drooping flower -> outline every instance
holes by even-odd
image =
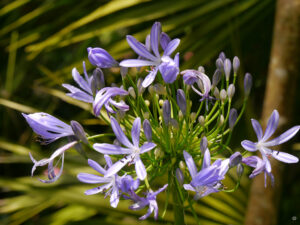
[[[251,167],[255,168],[250,175],[249,178],[253,178],[261,173],[264,173],[265,183],[264,181],[265,188],[267,185],[267,176],[269,176],[270,177],[272,186],[274,186],[274,177],[272,173],[267,171],[266,166],[266,162],[257,156],[251,156],[242,159],[242,163],[243,163]]]
[[[274,133],[277,128],[279,121],[279,114],[277,110],[274,110],[268,121],[267,127],[264,134],[263,133],[262,128],[258,121],[254,119],[251,119],[252,125],[255,132],[257,136],[258,141],[254,142],[247,140],[242,141],[241,144],[243,147],[245,149],[252,152],[259,150],[262,155],[263,159],[265,163],[266,170],[269,174],[271,171],[271,166],[270,162],[268,158],[272,157],[280,161],[287,163],[296,163],[300,160],[298,158],[290,154],[283,152],[276,151],[269,148],[286,142],[296,135],[300,128],[300,126],[295,126],[291,128],[276,138],[272,140],[268,141],[268,140]]]
[[[122,187],[124,191],[124,185],[122,179],[126,179],[126,181],[130,180],[126,175],[122,177],[121,177],[116,174],[106,177],[104,176],[108,172],[96,162],[90,159],[89,158],[88,163],[93,169],[105,177],[91,174],[83,173],[79,173],[77,177],[81,182],[94,184],[103,183],[104,183],[104,185],[85,191],[86,196],[87,195],[91,195],[96,194],[102,192],[106,192],[106,193],[105,197],[109,195],[111,196],[110,199],[110,203],[112,207],[116,208],[118,204],[120,196],[120,191],[121,187]],[[131,181],[131,183],[126,182],[127,186],[129,185],[131,190],[136,190],[139,185],[139,181]],[[108,155],[104,155],[108,168],[112,167],[112,162],[110,157]]]
[[[93,145],[94,149],[99,152],[104,154],[113,155],[122,155],[126,154],[127,156],[113,164],[107,171],[105,177],[107,177],[117,173],[120,170],[128,163],[135,164],[135,168],[137,176],[140,180],[144,180],[147,174],[145,167],[141,159],[140,160],[140,155],[153,149],[157,145],[149,141],[140,147],[139,148],[140,138],[141,120],[139,117],[135,119],[131,130],[132,144],[128,139],[122,130],[120,126],[114,117],[110,117],[111,121],[111,125],[114,132],[119,142],[127,147],[125,148],[117,145],[107,144],[99,144],[97,143]]]
[[[128,92],[121,88],[115,87],[106,87],[97,92],[95,99],[93,103],[93,108],[94,114],[95,116],[99,116],[102,108],[104,106],[108,113],[115,113],[117,112],[109,105],[111,105],[122,111],[127,111],[129,110],[129,106],[122,100],[120,102],[116,102],[115,100],[111,99],[116,96],[123,96],[128,95]]]
[[[175,50],[180,43],[180,39],[175,39],[171,40],[166,34],[161,32],[161,25],[159,22],[155,22],[152,27],[150,35],[150,49],[146,38],[146,46],[136,40],[133,36],[127,35],[127,41],[131,48],[139,55],[139,59],[132,59],[124,60],[119,64],[124,67],[134,67],[151,66],[152,68],[149,74],[147,75],[142,84],[143,87],[148,87],[154,80],[159,69],[161,73],[163,78],[166,83],[173,83],[179,73],[179,56],[178,52],[173,60],[170,56]],[[164,51],[162,57],[159,52],[159,46],[161,45]]]
[[[42,141],[43,144],[48,144],[60,138],[74,135],[74,133],[71,127],[71,126],[52,116],[46,113],[42,112],[39,113],[27,114],[22,113],[22,114],[31,128],[32,128],[34,132],[40,136],[43,140]]]
[[[192,89],[199,95],[203,98],[200,99],[200,101],[207,99],[209,100],[214,98],[208,95],[212,87],[211,82],[208,76],[201,72],[196,70],[185,70],[180,73],[183,74],[183,79],[186,84],[191,85]],[[196,83],[197,83],[198,87],[200,88],[201,92],[194,87],[193,84]]]
[[[194,161],[191,155],[185,151],[183,152],[187,167],[188,167],[192,180],[190,184],[184,184],[184,189],[197,192],[193,199],[197,200],[203,197],[215,192],[219,192],[222,186],[221,180],[223,180],[229,168],[230,159],[223,160],[223,161],[219,159],[215,161],[211,166],[210,163],[210,153],[208,149],[206,149],[203,159],[202,169],[198,172]]]
[[[64,160],[64,152],[74,146],[78,143],[77,141],[73,141],[63,146],[58,149],[48,158],[37,161],[35,160],[31,154],[32,153],[29,153],[30,157],[34,164],[34,165],[31,172],[31,175],[32,177],[37,167],[44,166],[48,164],[48,172],[47,170],[49,180],[45,180],[39,179],[41,182],[46,183],[51,183],[56,181],[61,175],[63,170]],[[53,163],[55,159],[55,158],[59,157],[60,156],[59,160],[57,161],[61,161],[61,167],[58,173],[59,174],[55,174],[55,168],[56,166],[53,167]]]
[[[126,198],[133,200],[131,201],[134,201],[134,204],[129,207],[132,210],[140,210],[146,207],[147,206],[149,207],[147,213],[138,219],[143,220],[147,219],[154,211],[154,217],[157,221],[158,215],[158,205],[156,201],[156,196],[167,188],[168,184],[167,184],[158,190],[154,192],[151,189],[146,195],[146,197],[142,197],[138,196],[135,192],[131,191],[129,197]]]

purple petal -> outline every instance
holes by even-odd
[[[206,168],[210,166],[211,162],[210,152],[208,148],[206,148],[203,159],[202,168],[202,169]]]
[[[151,214],[153,210],[153,207],[152,209],[149,205],[149,207],[146,214],[140,217],[139,220],[144,220],[148,218]]]
[[[150,36],[151,35],[147,35],[145,41],[145,46],[146,48],[150,53],[151,49]]]
[[[195,177],[197,173],[197,169],[193,159],[191,155],[188,152],[184,151],[183,150],[184,159],[185,157],[186,164],[189,170],[191,177],[193,178]]]
[[[115,60],[113,58],[105,49],[99,48],[93,48],[89,47],[88,49],[87,47],[88,54],[88,58],[91,64],[97,66],[101,68],[110,68],[116,66],[118,66],[118,62]]]
[[[146,143],[140,148],[140,152],[141,154],[149,151],[156,147],[156,144],[151,142],[147,143]]]
[[[264,152],[260,151],[262,155],[263,159],[263,160],[265,163],[265,167],[267,172],[270,173],[272,169],[271,166],[271,164],[268,158]]]
[[[120,142],[124,145],[129,148],[133,148],[133,146],[129,141],[127,137],[125,135],[123,131],[118,123],[114,117],[110,117],[111,121],[111,126],[116,136],[119,141]]]
[[[147,75],[142,83],[142,86],[145,88],[149,86],[154,80],[156,76],[158,69],[157,67],[155,68]]]
[[[116,208],[119,202],[119,191],[117,187],[118,186],[114,186],[112,190],[110,201],[111,206],[114,208]]]
[[[300,128],[299,124],[298,126],[295,126],[291,128],[279,136],[268,142],[265,142],[264,145],[265,146],[267,147],[279,145],[286,142],[292,138],[296,135]]]
[[[163,50],[164,50],[166,49],[168,45],[171,40],[170,38],[166,33],[162,32],[160,36],[160,43]]]
[[[89,95],[82,91],[74,93],[67,93],[66,95],[70,96],[70,97],[78,100],[81,101],[89,103],[93,103],[94,99],[93,100],[93,96]]]
[[[162,63],[159,67],[159,69],[165,82],[168,83],[172,83],[176,80],[177,76],[179,73],[179,69],[175,64],[173,60],[172,62],[170,62]]]
[[[112,165],[112,161],[110,157],[110,156],[105,154],[104,156],[107,166],[110,168],[113,164]]]
[[[242,147],[247,150],[253,152],[257,150],[256,144],[251,141],[247,140],[245,140],[241,142]]]
[[[130,149],[121,147],[116,145],[110,144],[99,144],[97,143],[93,145],[93,148],[97,151],[103,154],[113,155],[126,154],[131,154],[132,152],[132,150]]]
[[[251,119],[252,126],[257,136],[259,142],[262,138],[263,134],[262,128],[258,121],[254,119]]]
[[[123,168],[126,164],[132,160],[132,159],[130,156],[126,156],[126,157],[118,161],[111,166],[106,172],[105,177],[107,177],[111,176],[115,174]]]
[[[72,73],[73,78],[75,81],[81,88],[87,92],[92,95],[93,94],[91,89],[89,85],[80,75],[76,68],[73,68]]]
[[[139,117],[135,119],[132,127],[131,133],[133,144],[135,147],[139,147],[140,132],[141,124],[141,120]]]
[[[109,178],[107,178],[96,175],[84,173],[79,173],[77,176],[77,177],[81,182],[88,183],[105,183],[110,182],[111,179]]]
[[[180,39],[175,39],[171,41],[168,43],[168,45],[164,51],[164,54],[162,55],[169,56],[175,51],[175,50],[178,46],[180,42]]]
[[[133,50],[134,51],[139,55],[143,57],[152,61],[156,61],[158,59],[150,53],[145,46],[136,40],[133,36],[129,35],[128,34],[126,38],[128,43]],[[125,66],[123,65],[119,64],[122,66]]]
[[[184,184],[183,186],[185,190],[194,191],[196,191],[194,187],[189,184]]]
[[[274,110],[271,116],[268,121],[267,127],[264,135],[262,139],[263,143],[264,142],[270,138],[273,134],[277,128],[279,121],[279,114],[277,110]]]
[[[136,173],[138,177],[140,180],[144,180],[146,178],[147,174],[145,167],[143,163],[140,158],[138,158],[135,163],[135,167]]]
[[[110,183],[103,185],[102,186],[87,190],[86,192],[85,190],[85,195],[91,195],[99,193],[103,191],[104,190],[106,190],[110,188],[112,184]]]
[[[150,36],[151,48],[154,53],[157,56],[155,57],[160,57],[159,50],[160,37],[161,31],[161,24],[159,22],[155,22],[152,27],[150,34]]]
[[[129,59],[121,61],[120,66],[125,67],[136,67],[151,66],[155,66],[157,63],[156,62],[139,59]]]
[[[96,162],[94,160],[88,159],[88,163],[92,168],[98,172],[103,175],[106,173],[106,170],[103,168]]]
[[[272,155],[273,157],[278,160],[286,163],[298,163],[299,159],[297,157],[290,154],[284,152],[274,151],[273,150]]]

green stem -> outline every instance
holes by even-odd
[[[179,191],[177,186],[176,183],[177,182],[175,174],[171,174],[173,173],[171,172],[170,171],[169,176],[173,176],[171,177],[172,183],[172,188],[173,202],[174,202],[173,206],[174,220],[174,224],[176,225],[180,225],[185,224],[184,221],[184,210],[183,203],[180,197]]]

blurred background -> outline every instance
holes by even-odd
[[[144,213],[129,211],[127,202],[121,202],[117,209],[110,208],[109,201],[100,195],[87,197],[83,193],[89,186],[81,183],[76,179],[76,175],[87,168],[86,161],[72,150],[67,153],[63,176],[55,184],[44,184],[30,177],[32,163],[27,153],[31,152],[39,159],[47,157],[63,142],[59,141],[47,146],[40,145],[31,129],[26,123],[20,113],[46,112],[66,121],[75,120],[83,124],[87,133],[100,133],[107,129],[88,112],[89,106],[71,99],[66,95],[61,83],[72,83],[71,69],[75,66],[82,74],[82,61],[86,60],[88,70],[93,69],[87,60],[87,47],[101,47],[106,49],[115,59],[119,60],[133,55],[125,39],[126,34],[131,34],[142,42],[150,30],[154,21],[162,22],[163,31],[173,38],[177,37],[181,39],[179,48],[181,69],[192,68],[196,69],[201,65],[205,67],[208,75],[212,76],[215,66],[215,61],[222,50],[228,58],[239,57],[241,62],[236,96],[243,91],[243,79],[245,72],[251,72],[254,81],[252,91],[245,115],[233,134],[231,145],[237,150],[241,150],[240,141],[245,139],[256,140],[249,118],[260,118],[262,112],[272,45],[276,6],[276,1],[268,0],[159,0],[152,1],[140,0],[91,1],[65,0],[1,0],[0,5],[0,175],[0,224],[50,224],[54,225],[73,224],[155,224],[152,218],[140,223],[137,218]],[[235,193],[218,193],[207,197],[197,203],[197,211],[203,225],[224,224],[240,225],[244,223],[250,195],[250,184],[246,173],[240,187]],[[277,216],[277,224],[300,224],[300,165],[285,165],[283,179],[278,181],[283,184],[282,191],[276,196],[280,201]],[[288,124],[300,124],[300,106],[299,102],[300,92],[297,88],[294,97],[293,112]],[[118,71],[106,70],[106,78],[108,82],[118,82],[120,79]],[[288,147],[288,151],[300,157],[300,143],[296,144],[298,135]],[[173,220],[172,209],[168,207],[165,218],[157,223],[171,224]],[[162,211],[166,196],[158,196]],[[186,215],[187,224],[193,224],[191,215]],[[241,99],[236,97],[236,108],[242,104]],[[231,177],[226,182],[231,185],[235,178]],[[94,152],[87,152],[91,157]]]

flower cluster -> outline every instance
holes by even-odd
[[[155,22],[144,44],[128,34],[127,43],[138,56],[134,59],[128,59],[118,62],[103,48],[87,48],[89,62],[96,67],[89,77],[83,61],[83,77],[75,67],[72,71],[72,76],[78,87],[68,84],[62,84],[70,92],[66,94],[79,101],[90,103],[93,108],[93,116],[109,124],[116,138],[113,144],[100,142],[104,134],[89,136],[78,122],[72,120],[69,125],[46,113],[22,114],[43,144],[49,144],[60,139],[68,137],[68,143],[59,148],[49,158],[36,161],[30,153],[33,163],[32,176],[37,167],[48,165],[48,180],[40,180],[47,183],[55,181],[62,175],[65,151],[71,148],[89,146],[102,155],[106,162],[105,166],[91,159],[87,162],[98,174],[79,173],[77,177],[79,181],[90,184],[102,184],[85,191],[86,196],[105,192],[105,197],[110,196],[111,207],[117,207],[120,199],[126,199],[133,202],[129,209],[138,210],[148,207],[148,212],[139,219],[145,219],[153,213],[156,220],[158,216],[158,204],[156,200],[157,195],[163,191],[172,192],[181,197],[175,205],[180,206],[190,196],[188,192],[192,192],[195,201],[210,194],[226,190],[223,182],[229,170],[235,167],[239,180],[243,173],[243,164],[255,168],[250,175],[250,179],[261,173],[271,177],[272,184],[274,179],[269,158],[272,157],[286,163],[298,163],[298,158],[287,153],[271,150],[270,147],[284,143],[297,134],[300,126],[295,126],[273,140],[268,140],[276,130],[280,117],[276,110],[272,113],[264,134],[258,121],[252,119],[252,125],[258,139],[257,143],[247,140],[241,142],[244,152],[234,152],[229,146],[232,132],[243,114],[252,84],[252,76],[247,72],[244,77],[244,103],[238,110],[231,107],[235,92],[235,84],[238,77],[240,62],[237,56],[231,61],[222,52],[216,61],[216,69],[212,77],[206,74],[204,67],[200,66],[197,70],[191,69],[180,71],[179,60],[179,53],[173,54],[180,43],[179,39],[172,39],[162,31],[161,23]],[[102,68],[113,68],[119,68],[122,80],[121,86],[107,86]],[[130,67],[139,68],[139,74],[135,81],[127,72]],[[54,171],[54,160],[62,161],[58,175]],[[248,152],[254,152],[259,150],[263,158],[255,156],[243,157]],[[156,192],[151,189],[154,185],[161,186]],[[167,185],[162,181],[168,180]],[[142,190],[144,195],[139,195]]]

